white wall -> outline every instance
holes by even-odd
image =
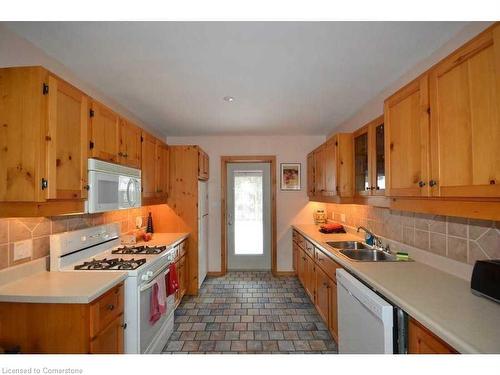
[[[92,86],[92,84],[81,80],[64,65],[27,40],[21,37],[0,23],[0,67],[27,66],[42,66],[49,70],[78,88],[90,96],[106,105],[121,115],[136,123],[138,125],[161,138],[163,135],[160,131],[142,122],[126,109],[110,98],[104,95]]]
[[[444,45],[425,59],[415,66],[410,68],[404,75],[394,82],[388,84],[380,93],[363,106],[351,117],[330,130],[329,136],[339,132],[349,132],[357,129],[377,117],[383,114],[383,106],[384,100],[406,84],[410,82],[445,57],[478,34],[494,22],[471,22],[449,41]]]
[[[243,155],[276,155],[278,180],[277,192],[277,271],[292,271],[292,241],[290,225],[294,223],[312,223],[312,212],[316,208],[325,206],[319,203],[310,203],[307,198],[306,179],[306,157],[309,152],[325,140],[325,136],[202,136],[198,137],[168,137],[168,144],[199,144],[210,156],[209,205],[209,271],[215,272],[220,271],[221,201],[221,179],[220,156]],[[298,162],[302,163],[301,174],[302,189],[297,192],[287,192],[279,190],[279,164],[285,162]]]

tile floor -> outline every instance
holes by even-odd
[[[226,276],[206,279],[197,297],[186,296],[176,311],[174,331],[164,350],[165,353],[299,353],[337,353],[336,345],[326,327],[296,277],[274,277],[268,272],[230,272]]]

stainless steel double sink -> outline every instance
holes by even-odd
[[[396,256],[387,252],[377,249],[372,248],[367,245],[357,241],[336,241],[334,242],[327,242],[327,244],[337,250],[343,255],[352,260],[364,262],[392,262],[398,260]]]

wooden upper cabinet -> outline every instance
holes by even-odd
[[[90,147],[90,156],[104,161],[117,163],[119,158],[118,155],[119,151],[118,140],[119,116],[110,109],[96,101],[92,101],[90,113],[90,134],[89,139]]]
[[[157,170],[156,174],[157,178],[156,187],[156,196],[160,198],[167,198],[169,189],[169,153],[168,146],[161,141],[157,140],[156,145],[157,162],[156,166]]]
[[[46,199],[83,199],[87,197],[87,157],[88,99],[86,95],[72,86],[50,74],[48,78],[49,91],[48,96],[48,130],[46,138],[47,144],[47,177],[48,183],[46,194]]]
[[[431,192],[432,196],[457,197],[500,197],[500,153],[498,152],[500,143],[500,26],[496,25],[478,36],[435,66],[430,73],[430,97],[431,117],[430,134],[431,156]]]
[[[428,75],[424,74],[403,88],[386,100],[384,104],[385,150],[386,195],[393,196],[429,196],[429,191],[428,179],[429,175],[428,157],[429,125]]]
[[[322,144],[321,146],[317,148],[314,152],[314,162],[315,168],[314,166],[315,174],[314,179],[315,189],[315,193],[322,195],[326,192],[326,184],[325,175],[326,165],[325,166],[326,159],[326,144]]]
[[[42,188],[42,179],[46,180],[45,167],[45,130],[47,115],[48,92],[44,95],[44,84],[48,89],[47,72],[40,67],[28,67],[24,68],[0,68],[0,202],[27,202],[44,201],[45,192]]]
[[[369,195],[371,188],[369,161],[370,161],[369,152],[369,126],[367,125],[353,133],[354,167],[354,190],[356,195]]]
[[[315,171],[315,160],[314,162],[315,157],[314,152],[312,152],[307,155],[307,193],[310,198],[314,196],[315,194],[315,177],[314,179]]]
[[[369,196],[374,195],[384,195],[385,191],[385,141],[384,136],[385,132],[384,125],[384,117],[380,116],[353,133],[354,189],[355,195]]]
[[[198,147],[198,178],[201,180],[208,180],[209,178],[209,159],[208,154]]]
[[[157,156],[157,139],[145,132],[142,132],[142,151],[141,168],[142,172],[141,176],[142,182],[142,198],[152,198],[157,196],[157,168],[156,166],[158,157]]]
[[[325,168],[324,174],[325,186],[325,190],[324,195],[333,196],[338,194],[338,178],[337,174],[338,166],[338,143],[336,137],[333,137],[325,143],[324,148],[324,160],[323,164]]]
[[[330,190],[334,190],[339,197],[351,197],[353,194],[353,180],[352,176],[353,164],[353,155],[352,134],[344,133],[339,133],[332,137],[330,145],[335,146],[335,166],[334,173],[336,177],[336,186],[327,189]],[[327,142],[327,149],[330,142]],[[327,163],[327,165],[331,165],[331,163]],[[331,173],[331,171],[326,174]]]
[[[141,129],[125,119],[121,118],[119,125],[119,141],[118,162],[123,165],[140,169],[141,167]]]
[[[87,144],[88,99],[82,92],[40,67],[0,68],[0,202],[40,202],[48,199],[81,200],[87,197]]]

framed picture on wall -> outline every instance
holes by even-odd
[[[296,191],[301,190],[301,163],[280,163],[281,177],[280,186],[282,191]]]

